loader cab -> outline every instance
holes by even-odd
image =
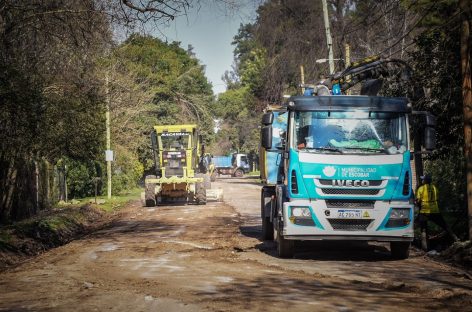
[[[193,177],[195,173],[195,169],[198,164],[196,159],[199,151],[197,147],[198,141],[198,134],[196,129],[196,125],[180,125],[178,126],[170,125],[168,126],[154,126],[154,132],[153,149],[156,156],[155,158],[156,166],[161,173],[159,176],[168,177]]]

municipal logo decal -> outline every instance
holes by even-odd
[[[336,168],[335,168],[332,166],[325,166],[323,170],[323,174],[328,177],[330,177],[334,176],[336,172]]]

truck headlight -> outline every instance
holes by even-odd
[[[409,219],[410,215],[410,208],[392,208],[390,214],[389,218],[392,219]]]
[[[388,221],[385,226],[388,228],[399,228],[407,226],[411,223],[410,217],[410,213],[411,209],[409,208],[392,208],[390,212],[390,213]]]
[[[299,218],[311,218],[311,212],[309,208],[307,207],[292,207],[292,216]]]

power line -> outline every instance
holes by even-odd
[[[397,7],[398,7],[399,2],[393,4],[391,8],[390,8],[378,17],[366,25],[360,25],[361,23],[357,24],[360,26],[347,32],[336,36],[337,37],[341,36],[345,36],[367,27],[371,26],[377,22],[391,12]],[[419,0],[417,0],[413,2],[404,10],[406,11],[410,10],[414,5],[418,4]],[[368,17],[367,17],[363,20],[365,21]]]
[[[371,26],[389,13],[396,7],[398,6],[398,3],[394,3],[391,8],[387,9],[387,11],[382,14],[378,17],[366,25],[362,25],[363,22],[367,21],[367,20],[369,16],[365,17],[362,22],[358,23],[355,28],[348,31],[349,32],[342,33],[336,36],[337,37],[343,36],[343,37],[348,35],[352,33],[367,27]],[[408,10],[412,5],[417,4],[418,0],[414,3],[410,4],[410,6],[405,10]],[[377,2],[373,9],[379,4]]]
[[[460,15],[460,11],[458,11],[445,22],[444,23],[425,30],[418,35],[422,35],[428,32],[434,31],[438,29],[442,28],[448,25],[452,22],[453,22],[456,17]],[[387,57],[389,57],[397,53],[403,49],[405,49],[412,45],[416,43],[416,42],[417,41],[413,40],[405,46],[389,54]],[[383,54],[400,42],[395,43],[397,44],[394,44],[388,48],[378,54]],[[400,41],[403,39],[404,38],[400,38]],[[410,33],[412,29],[411,28]]]
[[[412,32],[424,19],[436,5],[438,3],[434,2],[432,4],[421,17],[408,31],[399,38],[390,46],[379,53],[377,54],[383,54],[398,44]]]

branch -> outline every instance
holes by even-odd
[[[165,17],[169,18],[173,21],[179,11],[178,8],[181,4],[184,7],[189,5],[189,1],[184,1],[184,2],[173,7],[161,0],[159,1],[155,1],[151,0],[145,5],[139,6],[133,3],[132,0],[122,0],[122,3],[129,8],[138,12],[143,13],[149,12],[152,13],[158,13]],[[168,8],[174,12],[170,13],[152,4],[157,3]]]

